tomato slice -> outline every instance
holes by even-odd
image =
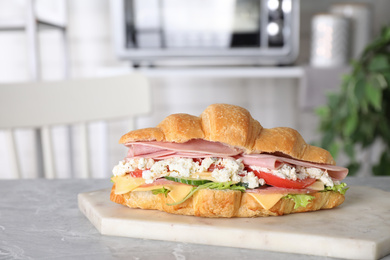
[[[200,158],[193,158],[193,162],[196,162],[194,163],[198,162],[200,166],[203,160]]]
[[[137,169],[135,171],[129,172],[129,175],[132,177],[138,178],[142,177],[142,174],[143,170]]]
[[[220,170],[225,168],[225,167],[221,165],[217,165],[214,163],[212,163],[208,169],[206,170],[210,172],[211,172],[215,170],[215,169],[219,169]],[[198,162],[200,166],[202,163],[203,159],[199,158],[193,158],[194,163],[195,162]]]
[[[212,163],[208,169],[209,172],[211,172],[215,170],[215,169],[219,169],[220,170],[226,168],[224,166],[220,165],[215,165],[213,162],[213,165]]]
[[[301,180],[299,179],[295,181],[294,180],[284,179],[274,175],[273,174],[260,171],[256,171],[252,170],[253,172],[256,176],[265,180],[266,184],[271,185],[277,187],[285,188],[298,189],[302,189],[307,187],[313,184],[316,180],[317,179],[311,178],[306,178]]]

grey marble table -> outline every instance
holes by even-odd
[[[305,255],[291,254],[254,250],[201,245],[182,243],[107,236],[101,235],[83,214],[79,211],[77,203],[77,193],[91,191],[111,187],[111,181],[98,179],[88,180],[71,179],[63,180],[52,180],[36,179],[34,180],[0,180],[0,260],[5,259],[132,259],[136,260],[149,259],[176,259],[181,260],[206,259],[329,259],[329,258]],[[346,181],[349,185],[364,185],[390,191],[390,177],[376,177],[364,178],[348,177]],[[383,259],[390,259],[389,255]]]

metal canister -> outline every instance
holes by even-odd
[[[349,60],[349,37],[350,39],[349,30],[349,21],[347,18],[334,14],[316,14],[312,20],[312,37],[311,48],[310,65],[317,67],[330,67],[341,66],[347,64]]]
[[[337,14],[350,19],[351,25],[351,48],[352,52],[351,54],[353,58],[358,58],[366,46],[370,42],[371,38],[372,24],[371,10],[369,4],[357,3],[349,3],[345,4],[335,4],[331,6],[330,11],[333,14]]]

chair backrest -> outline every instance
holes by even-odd
[[[42,169],[46,178],[52,178],[56,177],[53,160],[52,141],[49,130],[49,126],[80,123],[85,127],[79,142],[83,164],[83,169],[80,177],[90,177],[88,150],[88,129],[84,124],[91,121],[127,118],[151,112],[151,100],[150,89],[146,78],[139,74],[132,74],[107,78],[82,79],[54,82],[39,82],[16,84],[6,84],[0,85],[0,129],[4,129],[7,136],[9,153],[12,157],[11,167],[15,178],[20,177],[20,165],[15,146],[15,139],[12,131],[18,128],[34,128],[42,130],[37,130],[41,146]]]

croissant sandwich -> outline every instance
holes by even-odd
[[[199,117],[186,114],[173,114],[167,117],[155,128],[148,128],[132,131],[122,136],[119,142],[129,148],[127,157],[114,167],[112,179],[113,185],[110,196],[111,201],[133,208],[153,209],[175,214],[208,217],[248,217],[273,216],[335,208],[344,202],[347,185],[341,182],[348,173],[348,169],[336,166],[331,154],[324,149],[307,144],[296,130],[284,126],[270,129],[263,128],[259,122],[253,119],[247,110],[237,106],[225,104],[213,104],[206,108]]]

